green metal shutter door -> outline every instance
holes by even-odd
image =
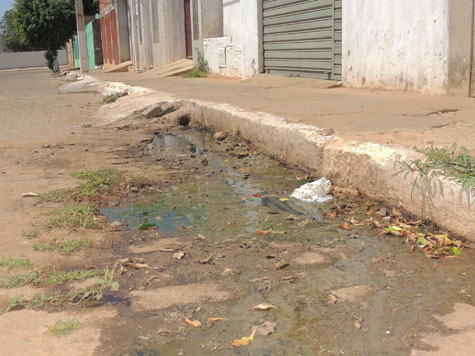
[[[263,34],[264,68],[267,73],[274,74],[290,75],[341,80],[342,46],[342,0],[263,0]]]

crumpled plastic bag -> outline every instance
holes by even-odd
[[[331,181],[323,177],[318,180],[310,183],[307,183],[296,189],[291,193],[290,197],[300,200],[310,202],[314,202],[323,203],[326,201],[330,200],[334,197],[328,194],[331,188]]]

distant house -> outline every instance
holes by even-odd
[[[244,78],[260,73],[341,81],[346,86],[403,90],[464,96],[471,95],[473,90],[472,60],[474,49],[473,0],[211,0],[101,0],[102,32],[105,63],[119,63],[129,58],[133,60],[135,69],[142,71],[163,66],[181,59],[192,58],[196,61],[198,54],[202,54],[215,74]]]

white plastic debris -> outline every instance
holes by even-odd
[[[323,177],[318,180],[310,183],[307,183],[298,188],[294,190],[290,196],[296,199],[309,202],[315,202],[322,203],[326,201],[330,200],[334,197],[328,194],[331,188],[331,181]]]

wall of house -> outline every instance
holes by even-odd
[[[186,58],[185,20],[184,13],[184,1],[170,0],[151,0],[153,1],[157,1],[158,19],[158,42],[154,39],[153,32],[153,25],[152,28],[153,58],[153,63],[154,67],[160,67],[177,61]]]
[[[222,7],[222,36],[208,37],[203,35],[202,43],[200,43],[205,58],[208,62],[212,73],[228,76],[247,78],[258,73],[259,54],[258,19],[258,7],[259,1],[251,0],[221,0]],[[220,12],[215,8],[215,15]],[[225,55],[225,61],[223,61],[223,52]]]
[[[343,0],[343,81],[345,85],[356,87],[368,87],[390,89],[412,90],[437,94],[446,93],[448,85],[449,29],[449,0]]]
[[[42,67],[46,67],[46,60],[44,56],[45,52],[43,51],[35,51],[31,52],[13,52],[9,53],[5,52],[0,54],[0,70],[9,69],[31,68]],[[58,61],[60,66],[68,64],[67,55],[66,50],[58,50]]]

